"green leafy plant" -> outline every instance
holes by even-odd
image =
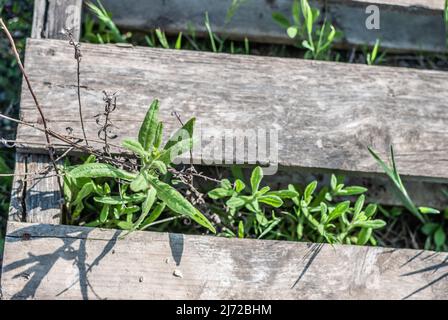
[[[260,188],[262,169],[258,166],[252,173],[250,181],[250,190],[242,180],[238,179],[232,184],[227,180],[222,180],[220,187],[208,192],[209,197],[215,200],[224,200],[229,211],[219,213],[227,226],[222,234],[232,237],[249,237],[254,236],[261,238],[334,243],[347,243],[364,244],[368,243],[377,244],[372,231],[386,226],[384,221],[373,219],[377,207],[373,204],[364,207],[366,188],[355,186],[346,187],[332,174],[330,189],[326,187],[321,189],[315,196],[317,182],[315,181],[306,186],[303,190],[297,186],[289,185],[288,190],[271,191],[268,186]],[[349,200],[334,203],[336,198],[354,196],[360,195],[352,208]]]
[[[320,11],[317,9],[310,6],[308,0],[294,0],[292,7],[292,22],[282,14],[278,12],[274,12],[272,17],[277,24],[286,29],[287,35],[291,38],[296,40],[298,46],[306,50],[305,58],[317,60],[329,60],[332,46],[335,40],[341,36],[341,33],[337,31],[332,24],[325,19],[319,26]]]
[[[242,180],[237,179],[233,185],[226,179],[222,180],[220,187],[210,191],[207,195],[212,199],[216,199],[230,198],[226,201],[226,205],[229,209],[230,219],[234,223],[238,218],[237,213],[241,212],[244,208],[248,213],[245,223],[240,219],[238,223],[238,236],[242,237],[252,231],[259,239],[266,235],[280,222],[280,218],[275,217],[275,213],[273,213],[271,218],[266,217],[263,207],[269,207],[278,208],[283,205],[283,199],[291,198],[299,195],[297,192],[288,190],[274,191],[270,191],[270,187],[266,186],[260,189],[260,185],[263,175],[262,167],[256,167],[252,173],[250,181],[250,191]],[[229,228],[226,233],[231,236],[234,235]]]
[[[409,196],[407,191],[404,185],[398,172],[395,160],[394,151],[392,146],[390,147],[391,159],[392,166],[387,165],[373,149],[369,147],[368,149],[373,158],[374,158],[384,171],[393,183],[394,187],[394,191],[404,206],[416,217],[423,223],[427,222],[423,215],[426,214],[436,214],[441,213],[437,210],[432,208],[426,207],[417,207]]]
[[[118,28],[113,21],[111,14],[107,11],[99,0],[97,0],[97,6],[91,2],[87,2],[86,4],[90,11],[94,16],[96,20],[92,19],[87,14],[84,24],[84,40],[95,43],[101,43],[101,44],[114,42],[115,43],[124,43],[133,35],[130,33],[126,34],[122,34]],[[98,22],[98,26],[96,26],[96,22]]]
[[[417,207],[409,195],[399,175],[395,159],[393,147],[390,147],[391,161],[392,165],[390,166],[383,161],[376,152],[369,148],[368,149],[371,154],[385,172],[394,185],[394,192],[400,200],[404,207],[416,217],[421,223],[421,232],[426,236],[425,249],[433,248],[438,251],[447,250],[448,247],[446,238],[446,232],[444,227],[444,223],[436,222],[428,218],[428,215],[440,214],[440,211],[436,209],[428,207]],[[444,217],[448,218],[448,210],[446,210]]]
[[[367,52],[366,57],[366,63],[369,65],[375,65],[380,64],[383,60],[386,53],[384,51],[382,54],[378,55],[380,46],[380,41],[381,40],[377,39],[373,48],[371,52]]]
[[[123,147],[133,153],[139,162],[139,172],[128,171],[106,163],[97,163],[94,157],[90,156],[84,164],[66,168],[64,179],[64,188],[71,224],[82,222],[81,214],[86,207],[94,214],[94,218],[89,217],[90,222],[85,225],[89,226],[114,227],[127,230],[141,230],[150,227],[159,217],[165,208],[179,217],[187,217],[213,232],[216,230],[208,219],[187,200],[170,184],[163,181],[166,176],[173,159],[191,149],[193,145],[193,134],[195,119],[190,120],[172,136],[165,145],[161,148],[163,125],[158,119],[159,102],[155,100],[149,109],[139,131],[138,140],[128,139],[123,141]]]

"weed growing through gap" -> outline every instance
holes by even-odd
[[[319,26],[320,11],[317,9],[310,6],[307,0],[294,0],[292,7],[292,22],[282,14],[278,12],[273,13],[272,17],[281,27],[285,28],[289,37],[296,40],[297,46],[306,50],[305,58],[317,60],[330,60],[330,54],[334,41],[341,36],[341,33],[336,30],[333,25],[324,18],[324,20]]]
[[[380,41],[381,40],[377,39],[374,46],[371,51],[372,52],[368,52],[365,54],[366,58],[366,63],[369,65],[374,65],[381,64],[382,60],[383,61],[386,54],[386,52],[384,51],[380,54],[379,55]]]
[[[209,197],[217,201],[222,199],[228,211],[218,213],[224,222],[225,228],[222,234],[232,237],[252,237],[298,241],[327,242],[333,244],[358,244],[363,245],[369,243],[373,245],[377,243],[372,230],[383,228],[387,224],[382,220],[374,219],[377,207],[374,203],[364,206],[366,189],[358,186],[346,186],[332,174],[330,188],[325,187],[316,193],[317,182],[315,181],[302,188],[298,186],[291,185],[285,190],[271,191],[268,186],[260,188],[260,184],[263,176],[261,167],[257,167],[253,170],[250,180],[250,188],[240,179],[236,179],[233,184],[228,180],[222,180],[220,187],[208,192]],[[359,196],[353,206],[349,200],[337,202],[338,197]]]
[[[96,163],[94,157],[89,157],[85,163],[78,166],[66,168],[64,179],[64,193],[71,212],[71,224],[79,224],[84,205],[90,205],[93,212],[100,212],[93,222],[88,223],[87,226],[116,227],[127,230],[142,230],[152,225],[157,219],[166,207],[176,214],[187,217],[213,232],[216,232],[214,228],[204,215],[169,184],[162,181],[167,172],[173,158],[191,149],[193,145],[193,133],[195,118],[191,119],[161,148],[163,124],[158,121],[159,102],[155,99],[148,111],[138,134],[138,140],[127,139],[123,143],[123,147],[133,153],[138,160],[138,165],[140,169],[138,173],[131,172],[106,163]],[[113,179],[108,182],[104,182],[104,178]],[[91,202],[85,202],[89,197]],[[139,212],[138,216],[134,215]]]
[[[212,29],[209,17],[207,12],[204,13],[204,24],[208,37],[208,41],[199,41],[196,36],[196,32],[193,26],[190,25],[187,35],[180,31],[172,41],[161,28],[154,29],[144,36],[145,43],[150,47],[160,47],[166,49],[186,49],[204,51],[238,53],[250,54],[250,49],[249,40],[245,38],[243,44],[237,44],[233,41],[230,41],[217,35]],[[84,25],[84,40],[89,42],[102,44],[107,43],[126,43],[131,41],[132,33],[122,34],[118,27],[114,23],[111,15],[98,0],[95,4],[91,2],[87,3],[88,7],[96,20],[87,15]],[[237,0],[232,3],[227,16],[229,20],[233,17],[237,8],[242,4],[241,0]]]
[[[448,245],[445,227],[445,220],[448,219],[448,210],[445,211],[442,221],[438,223],[433,219],[432,220],[428,219],[427,215],[439,214],[440,212],[435,209],[427,207],[417,207],[409,196],[398,172],[395,159],[393,147],[390,147],[391,159],[392,166],[387,165],[373,149],[368,148],[368,150],[384,171],[392,182],[395,188],[393,189],[399,199],[405,208],[421,222],[421,232],[426,236],[425,249],[435,248],[436,251],[444,251],[448,250]],[[448,197],[448,193],[446,193],[447,199]]]

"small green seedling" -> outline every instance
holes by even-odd
[[[366,63],[369,65],[375,65],[380,64],[383,60],[385,56],[386,52],[381,53],[383,54],[378,55],[380,46],[380,41],[381,40],[377,39],[373,48],[372,51],[367,53],[366,56]]]
[[[273,13],[272,17],[277,24],[286,29],[287,34],[291,39],[295,39],[298,46],[306,50],[305,58],[317,60],[329,60],[332,46],[335,40],[341,36],[341,33],[336,30],[332,24],[325,19],[319,27],[320,10],[310,7],[308,0],[294,0],[292,7],[292,14],[293,22],[292,22],[282,14],[277,12]]]

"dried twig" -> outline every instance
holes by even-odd
[[[7,27],[4,23],[0,17],[0,24],[7,36],[19,67],[27,85],[27,87],[34,101],[36,107],[39,113],[45,132],[45,136],[47,144],[48,153],[54,169],[57,175],[59,175],[59,170],[55,161],[54,156],[54,149],[51,143],[50,136],[48,133],[48,129],[47,122],[41,107],[35,94],[33,90],[27,74],[22,63],[21,59],[16,47],[14,40]],[[63,194],[63,188],[60,180],[57,178],[58,185],[62,196]]]
[[[66,33],[68,38],[69,38],[69,43],[74,49],[74,57],[77,62],[77,90],[78,104],[78,108],[81,125],[81,127],[86,145],[89,146],[89,145],[84,125],[82,110],[81,98],[80,87],[80,67],[82,55],[80,47],[81,46],[79,42],[75,42],[73,34],[73,30],[65,29]]]

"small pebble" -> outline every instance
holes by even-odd
[[[142,283],[143,281],[143,277],[139,277],[139,282]]]
[[[179,278],[183,278],[183,275],[181,271],[176,269],[177,270],[174,270],[173,274],[174,276]]]

